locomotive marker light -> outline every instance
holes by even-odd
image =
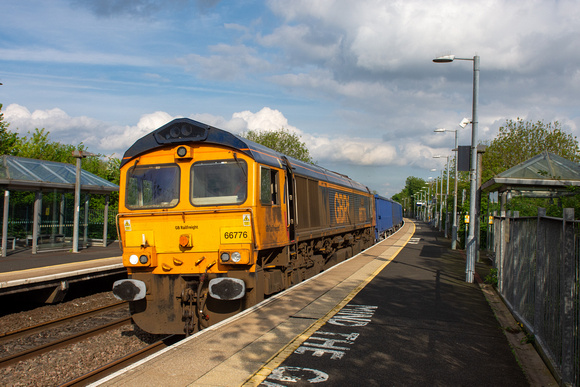
[[[470,183],[470,214],[471,218],[475,219],[477,215],[476,199],[477,195],[477,152],[478,130],[478,113],[479,73],[480,57],[477,55],[472,58],[457,58],[453,55],[447,55],[435,58],[432,62],[439,63],[447,63],[459,60],[473,61],[473,88],[472,117],[471,121],[472,127],[471,150]],[[466,282],[473,284],[475,267],[476,246],[475,227],[477,222],[474,221],[470,223],[468,236],[466,242],[466,250],[467,254],[466,265]],[[464,119],[465,125],[467,124]]]
[[[183,158],[183,157],[187,156],[187,148],[183,147],[185,146],[180,146],[177,150],[177,154],[178,156]]]

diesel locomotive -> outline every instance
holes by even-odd
[[[175,119],[136,141],[124,154],[120,167],[121,177],[117,223],[123,250],[123,264],[127,267],[129,279],[115,282],[112,290],[117,298],[130,301],[130,309],[134,323],[147,332],[158,334],[190,334],[235,314],[356,254],[372,245],[376,239],[375,198],[366,187],[341,174],[297,160],[223,130],[189,119]]]

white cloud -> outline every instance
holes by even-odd
[[[287,118],[279,111],[268,107],[265,107],[256,113],[253,113],[249,111],[244,111],[233,114],[232,119],[241,119],[247,123],[247,130],[258,131],[275,131],[283,128],[294,134],[302,135],[302,131],[293,126],[289,125]]]
[[[397,157],[396,147],[387,143],[378,143],[373,139],[347,138],[342,136],[332,138],[328,136],[321,136],[317,137],[311,136],[306,136],[306,143],[313,158],[322,165],[326,162],[341,162],[354,165],[369,166],[376,166],[393,164]]]
[[[568,45],[577,48],[577,39],[569,39],[578,33],[574,22],[580,18],[580,8],[574,0],[551,2],[536,0],[526,2],[503,0],[496,0],[480,2],[467,2],[460,0],[445,0],[436,2],[428,0],[411,0],[403,2],[364,0],[354,2],[349,0],[334,0],[318,1],[298,0],[290,2],[282,0],[273,0],[269,2],[273,11],[291,23],[294,30],[301,31],[309,26],[318,25],[343,37],[343,57],[353,56],[356,66],[371,71],[378,71],[400,69],[424,57],[428,58],[448,50],[454,50],[456,54],[471,57],[476,53],[489,60],[485,63],[489,67],[525,71],[536,63],[542,63],[549,58],[538,54],[544,49],[551,53],[554,43],[561,47],[563,40],[568,41]],[[299,47],[308,44],[308,34],[293,34],[294,41],[281,39],[289,33],[282,27],[277,29],[265,41],[274,41],[288,46]],[[529,50],[531,44],[536,48]]]
[[[159,111],[153,113],[143,115],[135,126],[127,126],[123,128],[111,128],[115,132],[101,138],[99,142],[99,147],[106,150],[122,153],[132,145],[137,140],[154,130],[176,118],[165,112]]]
[[[75,117],[71,117],[61,109],[57,108],[43,110],[39,109],[31,112],[25,107],[17,104],[10,104],[5,111],[5,120],[10,123],[10,129],[22,135],[26,135],[27,132],[33,132],[36,128],[40,129],[44,128],[51,133],[52,137],[65,138],[67,139],[61,142],[74,144],[82,142],[86,144],[106,127],[107,124],[86,116]]]
[[[301,24],[302,25],[285,25],[278,28],[271,34],[263,37],[258,37],[258,42],[267,47],[280,47],[287,51],[288,58],[293,58],[300,59],[300,61],[309,60],[317,62],[321,61],[323,62],[334,59],[339,52],[341,40],[340,36],[328,32],[315,29],[314,26]]]
[[[155,63],[147,58],[133,56],[121,54],[114,54],[95,51],[83,52],[76,51],[72,52],[54,49],[34,49],[16,48],[14,49],[0,49],[0,57],[4,60],[27,62],[57,63],[64,64],[116,65],[139,66],[150,66]]]
[[[365,138],[308,134],[291,124],[280,110],[265,107],[256,112],[244,111],[233,113],[230,119],[205,113],[188,115],[191,119],[239,134],[249,130],[262,131],[274,131],[283,128],[299,136],[308,148],[313,158],[321,165],[338,163],[361,166],[388,166],[419,165],[429,167],[433,164],[432,155],[444,153],[446,148],[434,148],[424,145],[399,145],[397,139],[388,142],[375,138]],[[12,131],[16,126],[21,135],[36,128],[44,128],[50,132],[51,141],[74,144],[82,142],[93,152],[121,155],[138,139],[178,117],[162,111],[142,115],[136,125],[122,126],[112,125],[87,117],[71,117],[65,112],[58,108],[30,112],[26,107],[11,103],[5,110],[5,120],[11,123]]]
[[[39,109],[32,112],[25,107],[17,104],[10,104],[4,112],[6,122],[10,123],[10,130],[17,132],[23,137],[29,132],[33,133],[35,128],[43,128],[50,133],[50,140],[75,145],[82,143],[88,147],[90,151],[107,154],[121,154],[139,138],[173,119],[168,113],[159,112],[143,115],[136,125],[123,127],[100,121],[86,116],[72,117],[61,109],[57,108],[43,110]]]
[[[579,7],[576,0],[544,1],[487,0],[479,3],[460,0],[383,0],[270,0],[239,5],[235,2],[220,2],[200,13],[192,2],[176,11],[175,3],[145,9],[146,0],[118,9],[97,9],[66,0],[43,3],[22,0],[5,7],[5,21],[0,28],[6,41],[0,49],[0,81],[5,105],[8,118],[21,133],[43,127],[51,132],[51,139],[71,143],[84,142],[94,153],[122,152],[138,138],[180,114],[238,134],[248,130],[275,130],[284,127],[302,136],[316,161],[357,178],[386,167],[402,176],[397,180],[389,174],[390,189],[397,190],[404,182],[404,173],[420,175],[441,161],[431,159],[434,154],[448,154],[453,145],[453,134],[433,134],[434,128],[458,129],[458,121],[471,115],[472,62],[438,65],[431,63],[434,56],[451,53],[465,58],[481,55],[479,126],[480,140],[491,140],[506,119],[559,121],[576,136],[580,136],[579,102],[580,72]],[[470,144],[470,127],[458,132],[460,145]],[[57,109],[46,109],[48,100]]]
[[[248,73],[259,73],[267,71],[271,68],[270,63],[258,56],[255,49],[242,45],[235,45],[219,44],[209,47],[211,55],[205,56],[193,53],[174,59],[173,63],[183,67],[186,71],[195,73],[201,78],[205,78],[222,80],[233,80],[244,77]]]

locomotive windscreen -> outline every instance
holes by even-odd
[[[132,168],[128,171],[126,184],[125,199],[126,206],[131,209],[154,208],[164,208],[175,207],[179,201],[179,194],[180,174],[179,167],[173,163],[168,165],[140,165]]]
[[[239,204],[245,202],[247,193],[247,165],[245,161],[241,160],[221,160],[219,161],[208,161],[198,162],[194,164],[191,170],[191,201],[193,205],[198,206],[216,205]]]

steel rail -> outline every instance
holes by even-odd
[[[131,323],[131,317],[125,317],[89,330],[63,338],[46,344],[23,351],[7,357],[0,358],[0,368],[6,367],[20,361],[35,357],[47,352],[61,348],[70,344],[75,343],[96,335]]]
[[[185,336],[179,335],[171,335],[148,346],[122,357],[92,371],[79,377],[62,384],[61,387],[84,386],[97,381],[140,360],[145,358],[150,355],[172,345],[181,340]]]
[[[13,331],[2,333],[0,333],[0,344],[26,336],[69,323],[90,317],[104,312],[118,309],[125,306],[128,302],[122,301],[110,305],[104,306],[87,311],[64,317],[32,326]]]

